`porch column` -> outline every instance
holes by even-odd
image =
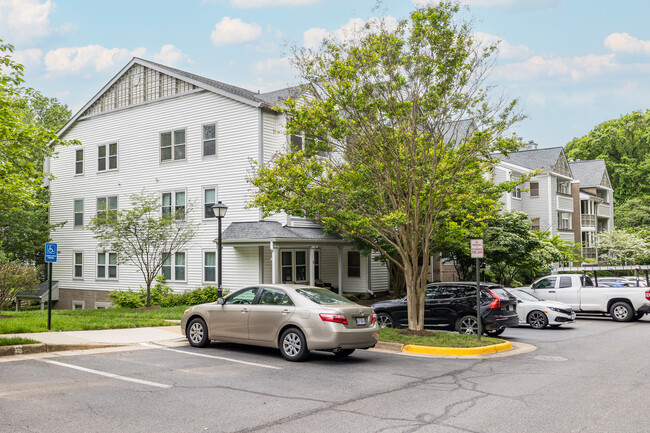
[[[338,292],[341,296],[343,292],[342,289],[342,284],[343,280],[342,275],[342,270],[343,266],[342,261],[343,251],[343,247],[339,246],[337,248],[338,271]]]
[[[310,246],[309,253],[309,285],[311,286],[315,286],[315,246]]]
[[[278,249],[276,245],[272,242],[270,242],[271,254],[272,279],[272,284],[278,284]]]

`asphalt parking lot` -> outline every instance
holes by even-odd
[[[376,351],[361,351],[344,360],[327,353],[314,353],[306,363],[285,362],[276,350],[214,343],[205,349],[195,349],[185,343],[166,346],[143,345],[133,348],[51,353],[0,360],[0,432],[86,431],[181,432],[357,432],[641,432],[648,432],[645,400],[647,396],[650,319],[632,323],[617,323],[607,318],[580,318],[575,324],[557,329],[534,330],[526,327],[508,329],[502,336],[512,341],[534,344],[538,350],[514,356],[469,359],[426,357]]]

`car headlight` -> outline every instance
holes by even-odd
[[[563,313],[564,311],[562,309],[553,307],[547,307],[551,310],[559,313]]]

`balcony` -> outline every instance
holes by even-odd
[[[612,215],[612,209],[610,204],[604,203],[602,203],[598,205],[597,210],[598,216],[603,217],[611,217]]]
[[[597,248],[593,247],[582,247],[581,255],[586,259],[597,259]]]
[[[595,228],[596,226],[596,216],[594,215],[581,215],[581,226],[584,227],[588,227]]]

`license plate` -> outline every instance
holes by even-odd
[[[359,325],[366,325],[366,318],[364,317],[358,317],[360,318],[356,318],[356,324]]]

